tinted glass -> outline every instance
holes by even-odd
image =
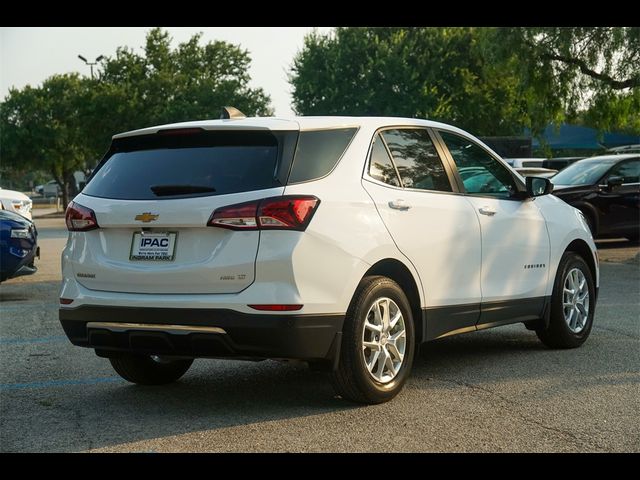
[[[396,129],[383,131],[382,135],[390,151],[399,173],[404,187],[419,189],[443,191],[453,191],[445,171],[443,164],[427,131],[422,129]]]
[[[556,185],[588,185],[593,184],[600,180],[613,164],[615,160],[604,161],[582,160],[568,166],[556,174],[551,180]]]
[[[517,192],[515,181],[505,166],[501,164],[486,151],[475,143],[460,136],[446,132],[440,131],[441,136],[448,148],[455,162],[467,193],[487,195],[504,198],[508,198]]]
[[[372,149],[369,165],[369,175],[373,178],[384,183],[395,186],[400,186],[396,171],[380,136],[376,135]]]
[[[320,178],[326,175],[334,168],[349,144],[357,129],[353,128],[335,129],[312,131],[304,131],[300,132],[293,164],[288,183],[295,183]]]
[[[270,188],[280,184],[275,177],[278,160],[278,141],[274,135],[262,132],[237,132],[230,134],[219,132],[185,136],[179,139],[165,138],[161,135],[139,140],[137,145],[134,138],[124,142],[121,151],[115,151],[101,166],[83,190],[85,194],[98,197],[138,200],[176,198],[217,195]]]
[[[631,160],[633,161],[622,162],[613,168],[607,177],[618,176],[623,177],[623,183],[640,183],[640,160]]]

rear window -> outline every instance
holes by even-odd
[[[82,192],[91,196],[134,200],[167,199],[220,195],[277,187],[285,184],[298,132],[224,131],[204,132],[186,135],[165,135],[161,134],[115,139],[111,149]]]
[[[342,129],[332,129],[300,132],[294,160],[288,183],[298,183],[324,177],[334,168],[350,143],[357,129],[352,127]]]

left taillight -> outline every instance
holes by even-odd
[[[69,204],[66,210],[65,217],[67,227],[69,231],[87,231],[99,228],[94,211],[77,203],[72,201]]]
[[[235,230],[288,230],[305,231],[319,205],[320,201],[317,197],[308,195],[291,195],[289,196],[274,197],[238,204],[231,205],[215,209],[206,225]]]

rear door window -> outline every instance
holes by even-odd
[[[393,158],[404,187],[416,189],[451,192],[452,188],[443,164],[427,131],[423,129],[408,128],[402,129],[384,130],[381,134]]]
[[[400,185],[396,170],[388,153],[384,143],[380,136],[381,135],[376,135],[371,152],[369,167],[369,176],[378,181],[394,186],[399,187]]]

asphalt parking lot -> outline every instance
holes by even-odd
[[[574,350],[556,351],[545,348],[532,333],[519,324],[440,340],[424,346],[404,391],[391,403],[367,407],[350,404],[335,397],[323,374],[310,372],[306,366],[267,361],[257,363],[198,359],[179,383],[166,387],[139,387],[128,384],[114,373],[107,360],[96,357],[91,350],[71,346],[57,321],[60,252],[67,240],[63,219],[37,220],[42,255],[37,275],[10,280],[0,286],[0,451],[59,452],[87,451],[132,452],[282,452],[435,452],[468,451],[639,452],[640,444],[640,248],[625,241],[600,241],[601,287],[594,329],[584,347]]]

